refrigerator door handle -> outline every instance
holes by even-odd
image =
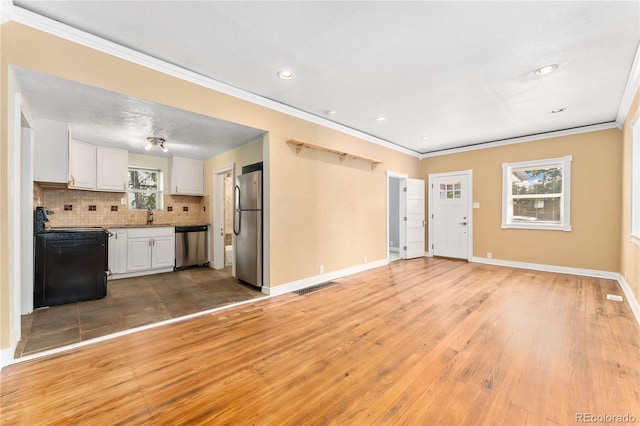
[[[241,219],[240,192],[240,188],[237,184],[234,189],[235,193],[235,201],[236,207],[235,209],[233,229],[235,235],[239,235],[241,228]]]

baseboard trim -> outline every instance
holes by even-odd
[[[7,366],[13,363],[14,359],[15,347],[13,348],[8,348],[0,350],[0,370],[6,366]]]
[[[638,301],[635,297],[629,285],[621,274],[617,274],[618,276],[617,280],[625,296],[637,322],[640,326],[640,305]]]
[[[614,272],[568,267],[554,265],[538,264],[523,262],[494,259],[490,259],[479,257],[472,257],[471,262],[476,263],[480,263],[498,266],[504,266],[522,269],[568,274],[573,275],[618,280],[619,273]]]
[[[387,265],[389,263],[387,259],[380,260],[335,271],[295,281],[269,288],[266,290],[263,286],[263,292],[272,296],[284,294],[322,283],[335,279]]]
[[[630,287],[620,273],[613,272],[551,265],[537,264],[522,262],[501,260],[497,259],[490,259],[478,257],[473,257],[471,261],[475,263],[489,264],[490,265],[511,267],[515,268],[558,273],[598,278],[609,279],[617,281],[624,293],[629,306],[638,324],[640,324],[640,305],[634,296]]]

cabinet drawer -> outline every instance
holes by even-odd
[[[149,227],[147,228],[131,228],[127,230],[128,238],[140,238],[149,237],[172,236],[175,234],[175,227]]]

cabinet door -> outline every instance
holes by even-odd
[[[127,273],[127,234],[126,230],[118,230],[114,229],[109,231],[113,234],[109,239],[109,257],[108,255],[109,263],[109,268],[112,274]]]
[[[151,253],[152,249],[151,244],[152,243],[151,238],[129,238],[127,241],[127,272],[146,270],[151,269]]]
[[[96,146],[70,139],[69,142],[69,188],[82,189],[96,189]]]
[[[176,157],[172,157],[171,178],[171,183],[170,194],[197,195],[203,195],[203,185],[204,181],[203,168],[203,161],[182,158]]]
[[[128,151],[120,149],[97,147],[97,176],[96,189],[101,190],[120,192],[126,192],[127,188],[128,168]]]
[[[67,123],[45,119],[34,118],[35,126],[33,133],[33,181],[60,183],[67,184],[68,180],[69,170],[68,164],[69,158],[69,154],[68,150],[69,140]]]
[[[171,267],[175,266],[175,237],[171,236],[164,236],[162,237],[154,237],[152,244],[152,267],[155,268]]]

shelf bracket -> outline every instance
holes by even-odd
[[[296,145],[296,154],[298,154],[303,150],[301,149],[305,146],[303,144],[300,144]]]
[[[340,154],[340,163],[341,163],[345,160],[346,156],[346,154],[342,153],[344,154]]]

